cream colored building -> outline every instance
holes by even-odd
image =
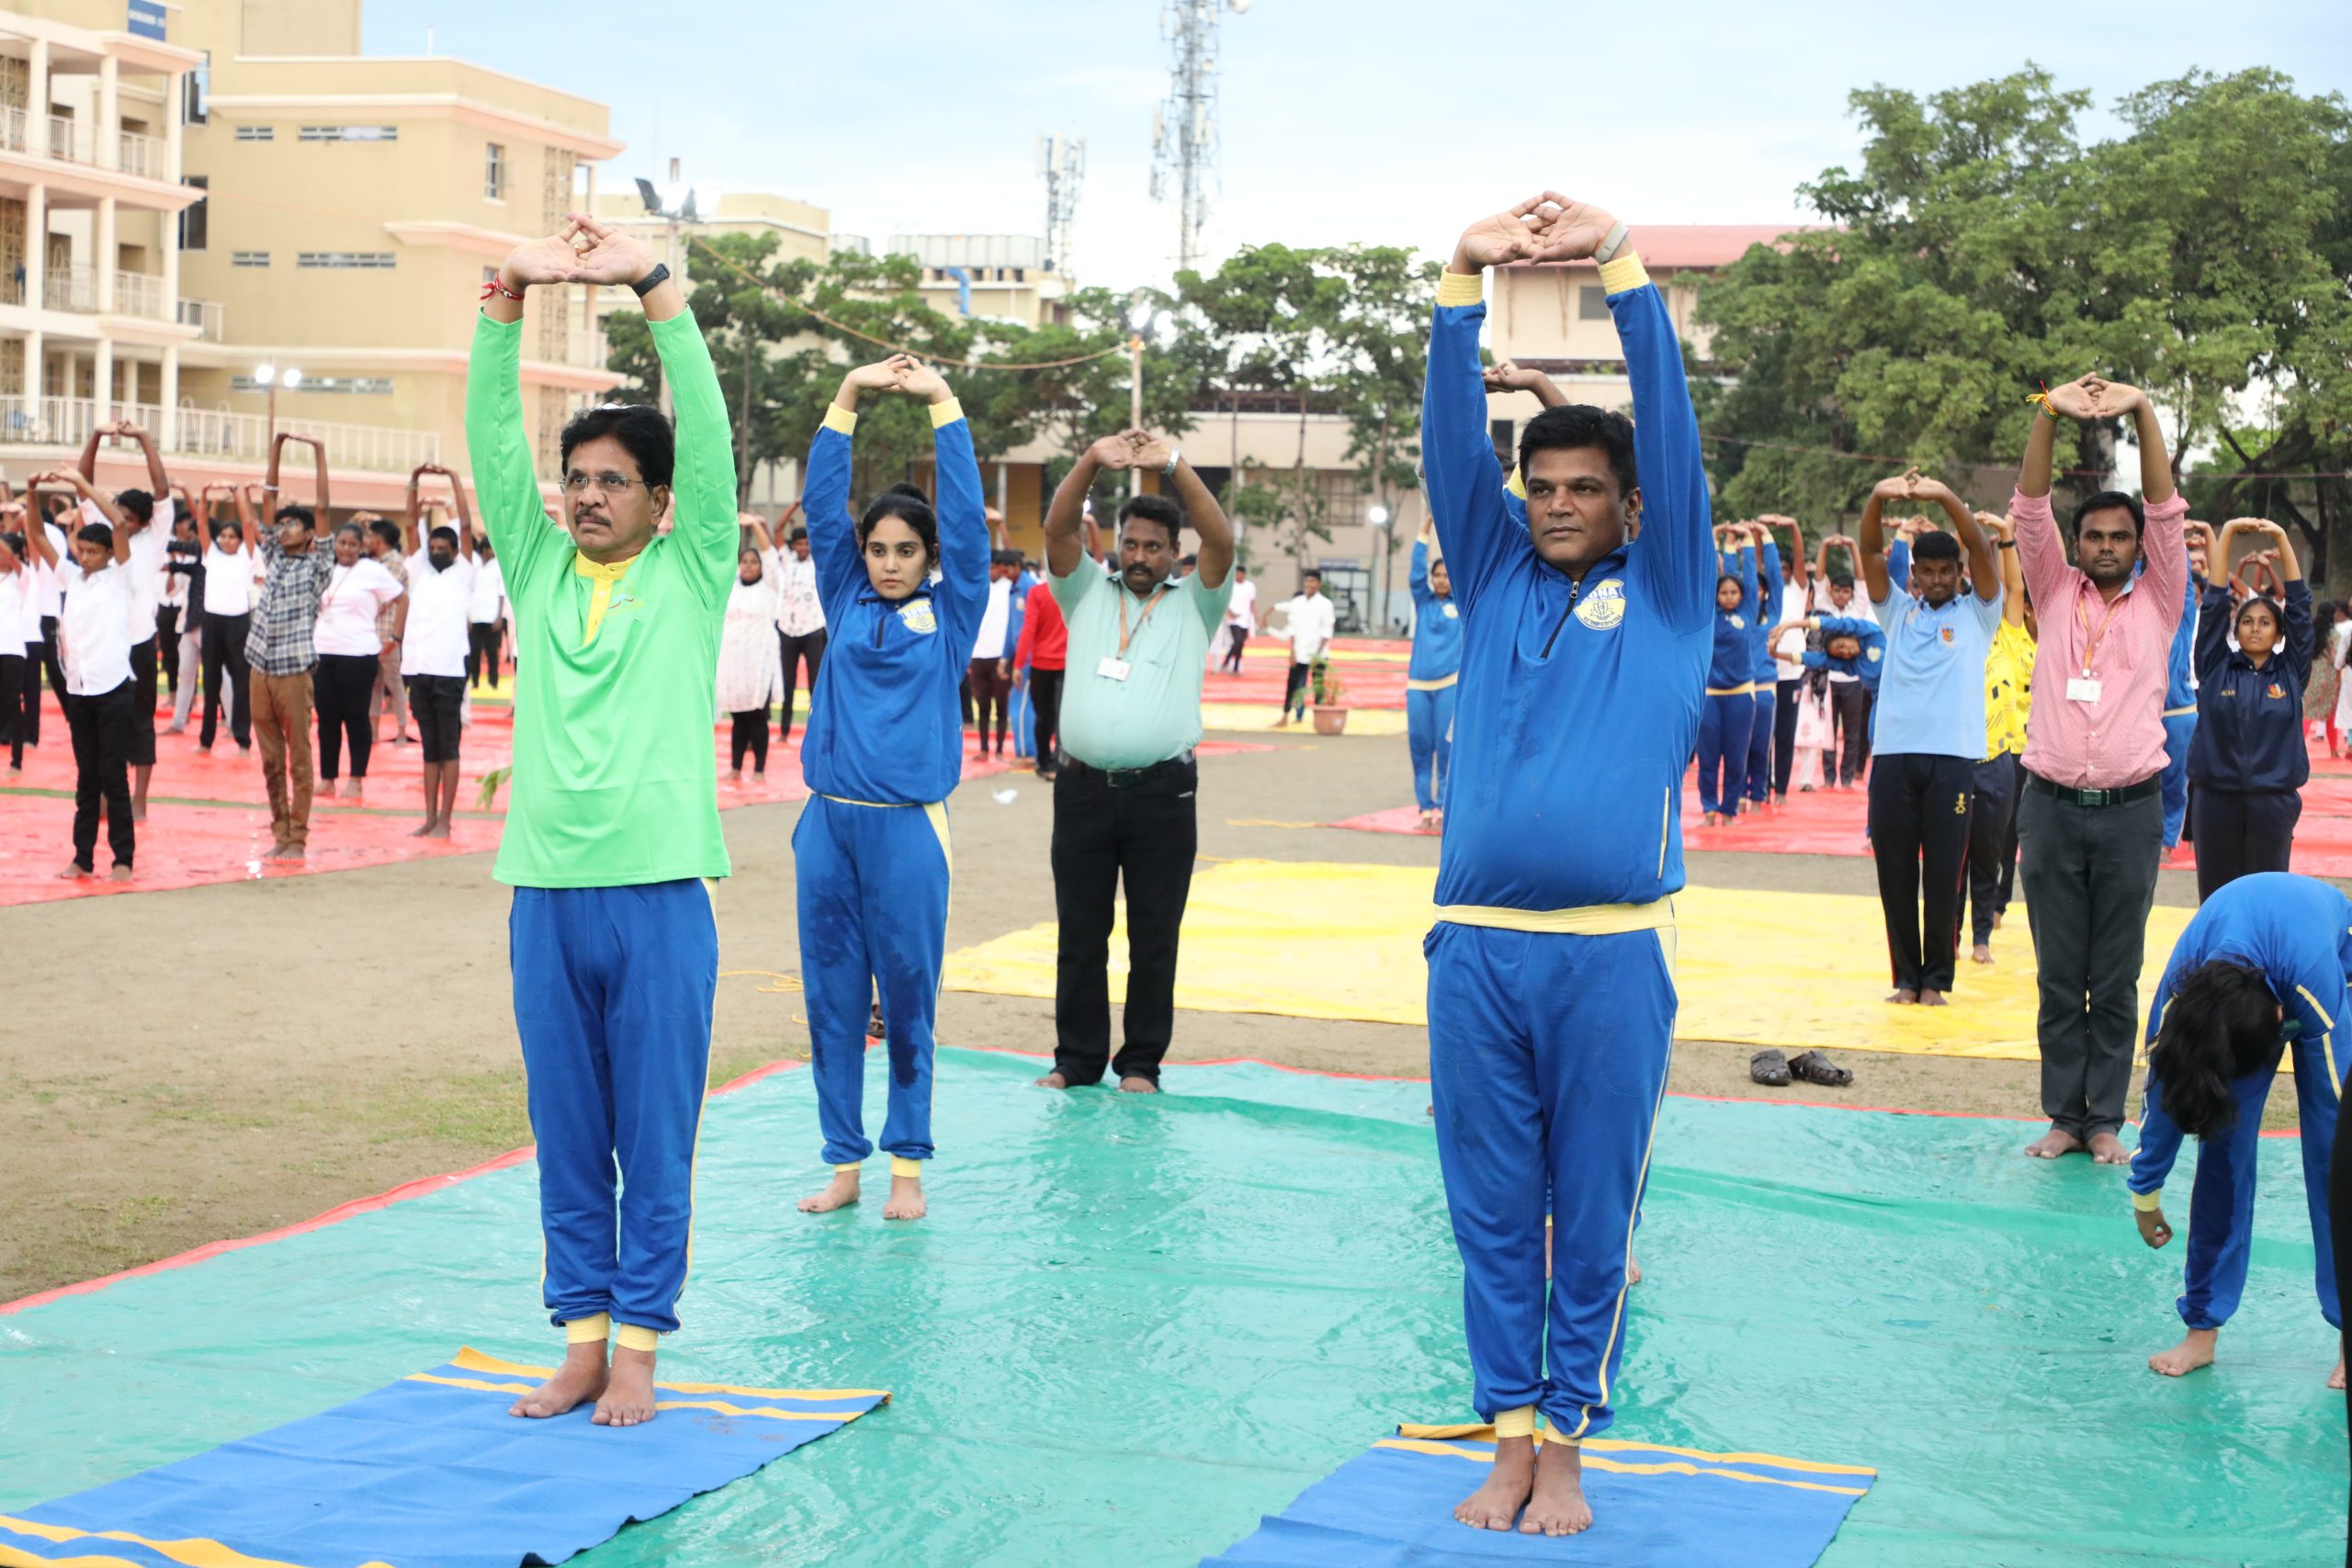
[[[595,164],[616,153],[605,105],[454,59],[360,55],[360,0],[179,0],[159,6],[167,42],[124,32],[125,0],[17,0],[0,17],[0,275],[22,277],[0,311],[0,459],[15,475],[78,444],[94,421],[130,417],[157,431],[175,478],[189,484],[254,477],[265,457],[273,411],[258,368],[301,374],[275,401],[275,425],[326,440],[340,510],[394,507],[415,464],[435,460],[466,471],[462,387],[476,300],[484,278],[517,242],[549,231],[594,193]],[[533,291],[526,314],[525,397],[544,479],[552,476],[556,434],[570,412],[614,385],[584,288]],[[108,447],[101,483],[136,483],[129,456]]]

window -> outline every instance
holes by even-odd
[[[305,375],[299,389],[304,394],[325,393],[371,395],[390,395],[394,389],[391,378],[356,378],[312,377]],[[268,389],[251,376],[237,376],[232,379],[232,390],[239,392],[262,392]]]
[[[1611,319],[1604,288],[1595,285],[1586,285],[1579,288],[1578,318],[1585,321],[1599,321]]]
[[[209,226],[209,197],[200,197],[181,211],[178,220],[178,248],[184,252],[201,252],[207,248]],[[209,175],[185,175],[184,183],[201,191],[209,186]]]
[[[232,264],[234,268],[267,268],[271,264],[271,254],[266,251],[232,251]]]
[[[274,126],[266,125],[241,124],[235,128],[235,139],[240,141],[258,142],[274,141]]]
[[[503,202],[505,193],[505,164],[503,149],[500,143],[487,143],[486,148],[485,173],[485,199]]]
[[[373,125],[306,125],[300,128],[299,138],[301,141],[386,142],[398,141],[397,125],[379,124]]]
[[[298,267],[312,269],[355,269],[390,270],[396,265],[394,253],[333,251],[322,252],[305,251],[298,253]]]
[[[209,51],[205,51],[199,62],[183,75],[182,111],[184,124],[199,125],[207,124],[209,116]]]

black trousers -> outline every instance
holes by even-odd
[[[1244,650],[1250,634],[1247,628],[1238,624],[1228,627],[1228,647],[1220,660],[1219,668],[1221,672],[1226,671],[1238,675],[1241,673]]]
[[[1100,773],[1067,760],[1055,784],[1055,817],[1050,852],[1058,916],[1056,1069],[1072,1085],[1098,1083],[1108,1066],[1120,1077],[1136,1076],[1156,1082],[1172,1035],[1174,987],[1181,926],[1197,849],[1196,762],[1166,762],[1125,786],[1115,787]],[[1111,1059],[1107,964],[1115,905],[1123,886],[1126,907],[1129,961],[1121,1051]]]
[[[1310,694],[1310,674],[1313,668],[1310,664],[1294,661],[1289,667],[1283,701],[1283,712],[1287,716],[1295,708],[1299,718],[1305,717],[1307,698]]]
[[[1061,669],[1046,670],[1032,667],[1029,672],[1035,761],[1041,771],[1051,773],[1057,767],[1056,747],[1058,735],[1058,714],[1065,672]]]
[[[103,805],[109,847],[115,865],[131,866],[136,844],[128,774],[134,692],[132,682],[126,682],[107,693],[92,696],[65,695],[62,700],[76,765],[75,808],[73,829],[74,863],[85,871],[94,870],[98,818]]]
[[[1860,681],[1830,683],[1834,722],[1841,734],[1841,749],[1835,782],[1841,785],[1850,784],[1862,777],[1868,761],[1871,717],[1876,694]]]
[[[462,711],[467,683],[462,676],[412,675],[403,677],[424,761],[430,763],[458,761],[463,728]]]
[[[486,670],[489,688],[498,690],[501,655],[503,645],[503,623],[499,621],[469,623],[469,649],[467,668],[469,686],[479,687]]]
[[[1868,822],[1894,984],[1898,989],[1950,991],[1953,986],[1961,884],[1967,845],[1974,761],[1962,757],[1897,752],[1878,757],[1869,773]]]
[[[827,631],[821,627],[798,637],[779,632],[784,685],[783,716],[778,739],[787,739],[793,724],[798,665],[805,660],[808,672],[808,686],[813,695],[827,641]]]
[[[987,752],[992,716],[995,729],[997,753],[1001,754],[1009,726],[1010,680],[1001,671],[1000,660],[995,658],[972,658],[967,666],[967,687],[970,694],[970,717],[975,717],[980,752]]]
[[[1774,796],[1784,797],[1788,792],[1795,754],[1795,736],[1799,715],[1799,704],[1804,683],[1801,679],[1776,681],[1771,786]]]
[[[2292,837],[2301,808],[2298,792],[2234,793],[2206,786],[2194,787],[2188,800],[2200,902],[2236,877],[2261,872],[2290,871]]]
[[[731,713],[731,767],[734,772],[741,773],[747,752],[753,757],[755,771],[763,774],[767,761],[769,738],[767,724],[767,710],[763,707]]]
[[[165,604],[158,607],[156,641],[163,672],[166,682],[168,694],[176,697],[181,676],[179,655],[179,621],[183,612],[181,606]]]
[[[58,651],[58,618],[46,615],[40,618],[41,641],[30,647],[25,676],[25,743],[29,746],[40,745],[42,712],[40,697],[41,676],[45,670],[50,690],[57,694],[62,705],[68,693]]]
[[[156,757],[155,705],[158,693],[159,638],[151,637],[147,641],[132,644],[129,651],[134,689],[131,728],[128,761],[133,767],[153,767]]]
[[[250,615],[230,616],[209,615],[204,619],[202,641],[203,710],[198,746],[209,749],[214,742],[223,695],[223,674],[229,681],[229,725],[232,737],[241,748],[251,746],[250,673],[245,649],[250,626]]]
[[[2162,846],[2163,804],[2158,791],[2120,805],[2085,807],[2039,790],[2027,773],[2019,810],[2022,880],[2039,972],[2038,1027],[2043,1107],[2052,1124],[2085,1140],[2121,1126],[2142,1021],[2137,988]]]
[[[319,777],[331,783],[339,779],[343,747],[348,741],[352,778],[365,780],[374,739],[373,700],[380,671],[379,655],[320,654],[312,674],[313,698],[319,739]]]
[[[1973,800],[1968,829],[1966,897],[1973,942],[1982,945],[1990,942],[1995,917],[2005,908],[2007,900],[2003,886],[2015,840],[2015,819],[2021,771],[2020,758],[2015,753],[2001,753],[1974,765]]]
[[[24,730],[25,675],[28,661],[21,649],[14,652],[0,651],[0,743],[8,749],[10,768],[20,768],[26,742]]]

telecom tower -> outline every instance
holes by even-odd
[[[1173,51],[1170,96],[1155,113],[1151,197],[1166,201],[1171,176],[1176,187],[1180,219],[1179,269],[1197,267],[1215,172],[1216,146],[1216,44],[1221,8],[1238,14],[1248,11],[1249,0],[1180,0],[1161,11],[1161,30]]]
[[[1084,170],[1085,140],[1040,134],[1038,141],[1038,171],[1046,185],[1047,199],[1045,270],[1068,277],[1073,276],[1070,269],[1077,198]]]

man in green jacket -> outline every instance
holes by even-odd
[[[680,1326],[674,1310],[689,1264],[694,1153],[707,1073],[717,973],[716,927],[705,880],[730,873],[717,811],[713,732],[716,658],[737,554],[736,484],[728,416],[707,347],[678,286],[642,242],[575,214],[560,233],[517,247],[485,290],[469,367],[467,431],[481,515],[504,571],[520,653],[509,810],[494,875],[514,887],[509,942],[515,1010],[540,1172],[545,1303],[569,1342],[563,1367],[512,1407],[517,1416],[553,1416],[594,1399],[595,1423],[625,1427],[652,1418],[656,1336]],[[524,304],[529,288],[574,282],[630,287],[639,294],[673,395],[675,427],[652,407],[608,404],[579,413],[561,433],[566,533],[548,527],[519,392]],[[666,507],[673,527],[654,532]]]

